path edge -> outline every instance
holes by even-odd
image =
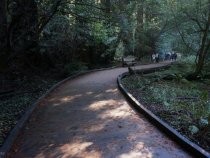
[[[154,125],[159,129],[161,130],[167,135],[179,144],[192,155],[193,153],[194,155],[192,156],[197,156],[203,158],[210,158],[210,153],[209,153],[205,150],[196,144],[189,140],[178,132],[167,123],[158,117],[149,110],[143,106],[140,102],[135,99],[133,95],[126,90],[122,84],[121,80],[125,77],[129,75],[128,71],[118,76],[117,81],[118,87],[122,93],[126,98],[131,105],[133,105],[136,110],[141,113]],[[151,73],[156,71],[160,71],[162,69],[169,67],[169,65],[160,67],[156,68],[146,69],[139,70],[135,70],[137,74],[138,73],[144,74]]]
[[[71,80],[84,75],[95,72],[100,71],[113,69],[118,67],[120,66],[115,66],[107,68],[96,69],[80,72],[64,79],[55,84],[48,90],[39,98],[37,99],[35,103],[34,103],[27,109],[26,110],[22,117],[19,119],[17,123],[10,132],[2,146],[0,148],[0,158],[6,158],[8,154],[8,153],[11,149],[20,132],[24,127],[26,123],[27,123],[30,118],[31,115],[36,108],[45,98],[49,96],[50,92],[51,93],[59,87],[70,80]]]

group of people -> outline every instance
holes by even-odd
[[[159,61],[159,54],[157,53],[153,53],[151,57],[153,63],[156,63],[154,62],[158,63]]]
[[[169,52],[165,54],[165,59],[163,60],[167,60],[176,61],[177,59],[177,52],[176,54],[173,50],[172,52]]]
[[[168,52],[164,54],[166,55],[162,58],[165,62],[167,60],[176,61],[177,59],[177,53],[173,51],[172,52]],[[160,58],[158,53],[154,53],[151,55],[151,59],[152,63],[158,63],[160,60]]]

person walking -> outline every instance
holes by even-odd
[[[159,54],[157,52],[155,55],[155,59],[156,63],[159,63]]]
[[[152,61],[152,63],[155,63],[156,59],[156,56],[154,52],[151,57]]]

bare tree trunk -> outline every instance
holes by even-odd
[[[137,25],[135,33],[136,44],[135,48],[135,52],[136,56],[138,56],[139,59],[140,57],[140,56],[139,52],[143,52],[141,50],[143,44],[142,35],[143,35],[144,23],[145,20],[143,19],[145,18],[144,13],[145,9],[144,8],[144,0],[141,0],[137,3],[139,3],[137,7]]]
[[[209,7],[208,16],[208,21],[206,23],[205,32],[203,34],[201,45],[198,56],[198,60],[196,64],[196,69],[194,73],[194,77],[195,77],[202,73],[203,67],[204,67],[205,59],[207,55],[210,45],[210,39],[208,39],[208,35],[210,26],[210,0],[208,2],[208,9]]]
[[[7,41],[7,12],[6,6],[7,0],[0,0],[0,72],[3,72],[7,70],[8,66],[5,61],[6,61],[7,55],[8,57]]]
[[[8,28],[8,39],[7,37],[8,44],[8,48],[12,48],[11,49],[12,52],[7,60],[8,64],[11,60],[20,55],[24,55],[25,52],[32,48],[36,47],[38,42],[40,33],[41,33],[45,26],[46,26],[56,13],[61,2],[61,0],[56,0],[52,6],[50,11],[44,16],[39,18],[37,4],[35,0],[18,0],[18,4],[17,9],[14,9],[15,14],[12,16],[12,20]]]
[[[6,38],[7,34],[7,17],[6,4],[6,0],[0,0],[0,51],[4,51],[5,51],[6,47],[6,42],[7,42]],[[0,53],[1,55],[1,52]]]
[[[18,0],[17,7],[12,9],[13,14],[11,18],[11,22],[8,29],[8,44],[10,49],[11,47],[12,52],[16,52],[20,50],[23,52],[24,48],[30,44],[31,45],[36,43],[38,39],[38,34],[37,36],[38,28],[38,11],[36,2],[33,0]]]
[[[137,10],[137,30],[143,30],[144,16],[144,3],[143,5],[144,1],[145,0],[140,0]]]

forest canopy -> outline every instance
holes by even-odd
[[[76,68],[87,69],[112,63],[117,58],[128,55],[134,55],[140,59],[146,56],[150,56],[153,52],[157,52],[163,56],[166,52],[175,51],[184,55],[193,55],[196,57],[195,62],[195,71],[188,75],[188,78],[194,79],[204,74],[204,67],[208,64],[210,41],[209,36],[210,26],[210,0],[168,0],[164,1],[156,0],[56,0],[52,1],[48,0],[1,0],[0,5],[0,68],[0,72],[4,73],[13,72],[21,72],[26,69],[33,70],[33,72],[44,72],[49,69],[67,69],[67,72],[72,71]]]

